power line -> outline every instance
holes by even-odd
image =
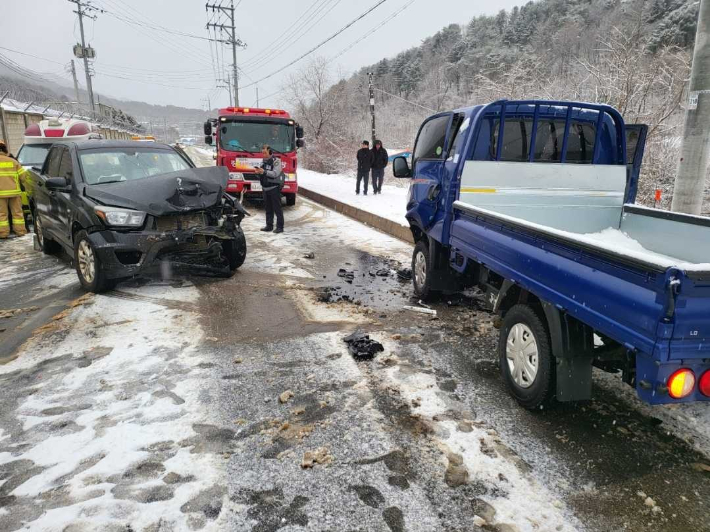
[[[265,76],[257,81],[243,87],[246,88],[253,86],[280,73],[287,68],[295,64],[320,48],[342,33],[356,23],[387,1],[388,0],[380,0],[366,11],[351,21],[336,32],[308,51],[286,65],[266,76]]]
[[[381,92],[390,96],[398,99],[410,104],[431,112],[436,112],[436,110],[419,104],[408,100],[402,97],[388,92],[382,89],[375,87],[374,86],[374,90]]]

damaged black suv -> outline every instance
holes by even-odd
[[[232,275],[243,263],[246,256],[246,240],[240,224],[247,212],[237,200],[225,193],[229,172],[223,167],[196,168],[187,156],[166,145],[154,143],[102,140],[57,144],[52,147],[42,167],[36,169],[32,178],[30,204],[35,222],[35,247],[49,254],[64,248],[73,257],[78,278],[85,289],[94,292],[108,291],[120,280],[134,276],[157,263],[165,274],[176,267],[207,274]]]

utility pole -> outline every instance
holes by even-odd
[[[376,134],[375,111],[375,103],[374,92],[373,77],[373,73],[368,73],[369,81],[369,93],[370,107],[372,126],[372,144],[373,148],[376,140]]]
[[[164,118],[164,143],[168,143],[168,133],[167,124],[167,120],[168,119]]]
[[[231,81],[229,75],[227,75],[227,77],[228,78],[217,80],[227,84],[225,85],[227,86],[223,85],[218,86],[218,88],[222,88],[227,89],[229,96],[229,102],[230,107],[233,106]]]
[[[73,79],[74,86],[77,104],[81,104],[80,98],[79,87],[76,72],[74,60],[72,59],[70,64],[70,68]]]
[[[81,45],[82,51],[81,56],[83,59],[87,85],[87,89],[89,96],[90,104],[92,112],[95,112],[95,105],[93,95],[93,90],[88,59],[89,54],[86,46],[85,39],[83,21],[84,17],[95,20],[95,16],[88,15],[87,11],[97,10],[87,2],[82,2],[82,0],[68,0],[68,1],[77,5],[77,10],[73,12],[78,15],[79,19],[80,32],[81,36]]]
[[[704,195],[705,180],[710,152],[710,66],[710,5],[710,0],[701,0],[700,4],[688,99],[680,157],[675,183],[671,210],[696,215],[701,213]]]
[[[256,107],[258,108],[260,107],[259,102],[259,89],[257,85],[256,90]]]
[[[208,23],[206,27],[209,28],[219,29],[227,33],[228,37],[227,41],[221,40],[217,40],[217,42],[231,44],[232,48],[233,64],[232,63],[234,86],[234,101],[236,106],[239,107],[239,85],[238,76],[237,53],[237,47],[245,48],[246,44],[236,37],[234,0],[230,0],[230,6],[225,6],[213,4],[206,3],[206,11],[210,10],[220,12],[226,15],[230,24],[212,23]]]

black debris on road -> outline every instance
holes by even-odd
[[[343,339],[344,342],[348,344],[349,353],[357,360],[368,360],[373,358],[377,353],[385,351],[382,344],[372,339],[366,334],[358,330]]]

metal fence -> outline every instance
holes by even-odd
[[[10,152],[16,154],[23,142],[25,129],[30,125],[47,118],[71,118],[84,119],[91,123],[104,138],[115,139],[129,139],[138,131],[127,123],[123,123],[105,115],[95,114],[90,111],[70,102],[22,102],[0,95],[0,139],[5,142]]]

